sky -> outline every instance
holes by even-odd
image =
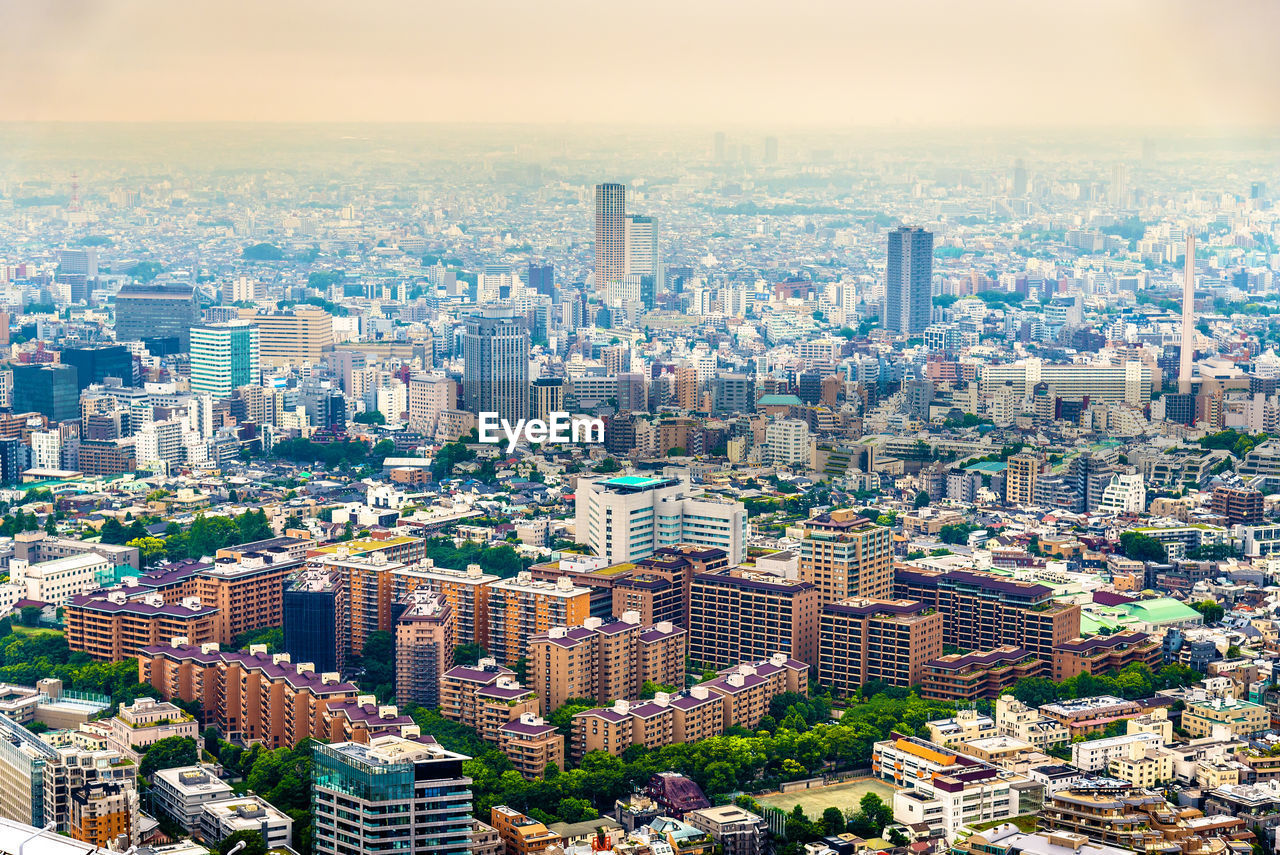
[[[900,125],[1241,128],[1280,125],[1280,53],[1272,44],[1280,26],[1280,1],[1260,0],[697,0],[632,2],[543,0],[0,0],[0,119],[12,121],[385,121],[846,127]]]

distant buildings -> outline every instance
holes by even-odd
[[[190,343],[190,329],[200,323],[200,307],[197,295],[191,285],[134,282],[124,285],[115,296],[115,333],[118,341],[140,341],[169,338],[176,339],[179,351],[188,351]]]
[[[261,381],[259,331],[257,326],[247,321],[230,321],[225,323],[194,327],[190,333],[191,390],[196,393],[207,393],[216,398],[229,398],[235,388],[247,385],[258,385]]]
[[[466,319],[462,343],[464,363],[463,388],[463,407],[475,415],[490,411],[513,425],[529,416],[530,394],[528,365],[529,335],[525,325],[508,310],[492,309]]]
[[[884,302],[881,320],[885,329],[908,338],[920,336],[931,322],[932,304],[933,234],[920,228],[899,227],[888,234],[888,255]]]
[[[594,284],[599,293],[608,283],[621,281],[627,271],[627,243],[625,205],[626,188],[623,184],[603,183],[595,186],[595,249]]]

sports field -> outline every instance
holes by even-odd
[[[869,792],[874,792],[887,804],[891,804],[895,789],[892,784],[875,778],[867,777],[831,786],[797,790],[787,793],[781,793],[757,798],[761,805],[779,808],[789,813],[798,803],[809,818],[820,817],[825,808],[833,806],[844,811],[848,809],[856,810],[862,797]]]

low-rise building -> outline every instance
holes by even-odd
[[[240,831],[258,832],[270,850],[292,845],[293,819],[258,796],[250,794],[220,801],[207,802],[202,805],[198,820],[199,833],[207,844],[215,844]]]
[[[234,791],[230,785],[218,778],[210,766],[197,765],[158,770],[152,777],[152,790],[155,809],[167,816],[187,831],[193,833],[198,830],[201,814],[205,805],[225,800],[234,796]]]
[[[1142,706],[1136,702],[1113,696],[1096,696],[1092,697],[1071,699],[1043,705],[1039,709],[1044,716],[1056,720],[1066,727],[1072,737],[1105,729],[1112,722],[1133,717],[1142,712]]]
[[[1027,649],[1014,646],[1002,646],[989,651],[947,655],[926,662],[921,669],[921,694],[925,697],[962,701],[997,698],[1005,689],[1026,678],[1048,676],[1050,671],[1049,664]]]
[[[1193,739],[1211,736],[1215,727],[1224,727],[1234,736],[1240,737],[1252,735],[1270,727],[1270,716],[1265,706],[1246,701],[1229,698],[1212,698],[1188,703],[1182,714],[1182,726]]]

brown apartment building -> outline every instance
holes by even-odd
[[[799,563],[801,578],[814,584],[818,592],[820,605],[852,598],[889,599],[893,596],[892,539],[890,530],[866,519],[852,509],[839,509],[805,521]]]
[[[556,727],[547,723],[540,717],[532,713],[524,713],[516,720],[510,721],[499,728],[499,748],[511,761],[516,770],[528,779],[537,779],[542,777],[548,765],[554,765],[563,770],[565,766],[565,740]]]
[[[659,692],[652,700],[637,702],[618,700],[611,706],[583,711],[574,716],[570,755],[577,760],[590,751],[605,751],[618,756],[634,745],[643,745],[650,749],[677,742],[688,742],[717,735],[734,726],[754,728],[767,713],[772,699],[783,692],[807,692],[809,666],[780,654],[767,661],[741,665],[712,680],[675,695]]]
[[[836,695],[849,696],[865,683],[876,680],[897,686],[914,686],[921,682],[925,663],[943,655],[943,616],[917,601],[852,598],[824,605],[820,616],[817,679],[820,684],[830,686]]]
[[[544,711],[554,711],[571,698],[587,698],[603,704],[618,699],[637,699],[645,682],[676,687],[683,687],[685,676],[686,632],[670,623],[642,626],[637,612],[625,612],[620,618],[606,621],[591,617],[580,627],[555,627],[529,640],[529,670],[532,687],[539,697]]]
[[[897,569],[894,593],[897,598],[919,601],[942,614],[944,621],[944,643],[970,651],[986,651],[1008,645],[1026,648],[1047,661],[1052,661],[1054,647],[1079,637],[1081,614],[1079,604],[1059,604],[1052,599],[1053,590],[1045,585],[1014,581],[986,573],[964,570],[940,571],[901,567]]]
[[[439,703],[439,680],[452,663],[455,641],[453,611],[443,596],[427,589],[419,589],[399,600],[397,604],[400,614],[395,626],[396,683],[397,700],[402,704],[414,703],[429,707],[437,707]]]
[[[819,593],[813,582],[785,579],[736,567],[694,576],[690,598],[689,657],[694,663],[715,668],[727,668],[746,662],[763,660],[779,652],[808,663],[817,662]]]
[[[590,617],[590,589],[574,585],[568,578],[563,577],[555,582],[537,581],[526,570],[513,578],[501,579],[488,586],[490,620],[486,648],[495,659],[504,664],[513,665],[528,654],[530,638],[558,626],[579,626]]]
[[[445,717],[473,728],[487,741],[496,743],[500,741],[500,729],[509,722],[518,720],[524,713],[539,714],[540,706],[536,694],[515,681],[514,672],[495,664],[493,659],[483,659],[475,666],[457,666],[445,672],[440,682],[440,714]]]
[[[1263,495],[1259,490],[1249,487],[1232,487],[1220,486],[1215,488],[1212,494],[1211,507],[1214,513],[1225,518],[1228,526],[1241,525],[1262,525],[1265,504]]]
[[[1085,673],[1097,674],[1120,669],[1130,664],[1139,663],[1157,668],[1163,661],[1162,646],[1144,632],[1123,632],[1110,635],[1076,639],[1057,645],[1053,652],[1053,680],[1060,681]]]
[[[489,824],[495,829],[503,842],[507,855],[536,855],[554,846],[558,847],[562,841],[560,835],[548,830],[544,824],[504,805],[492,807]]]
[[[166,604],[160,594],[147,593],[131,598],[128,589],[117,588],[71,597],[64,606],[63,611],[68,647],[74,651],[82,651],[99,661],[116,662],[134,656],[143,648],[163,643],[176,637],[183,637],[195,645],[217,640],[216,609],[202,604],[197,598],[184,598],[181,602]]]
[[[988,652],[976,652],[943,656],[928,662],[923,667],[921,695],[925,697],[962,701],[997,698],[1003,690],[1014,685],[1018,680],[1029,677],[1048,677],[1051,665],[1031,651],[1015,646],[1002,646]]]
[[[317,674],[304,663],[292,664],[287,654],[268,654],[265,645],[252,645],[248,651],[221,652],[216,644],[192,645],[175,638],[176,643],[146,647],[139,652],[139,682],[152,685],[167,700],[179,699],[200,704],[204,724],[216,724],[226,739],[260,743],[269,748],[291,746],[306,738],[329,738],[328,704],[357,699],[357,687],[341,681],[337,673]]]

